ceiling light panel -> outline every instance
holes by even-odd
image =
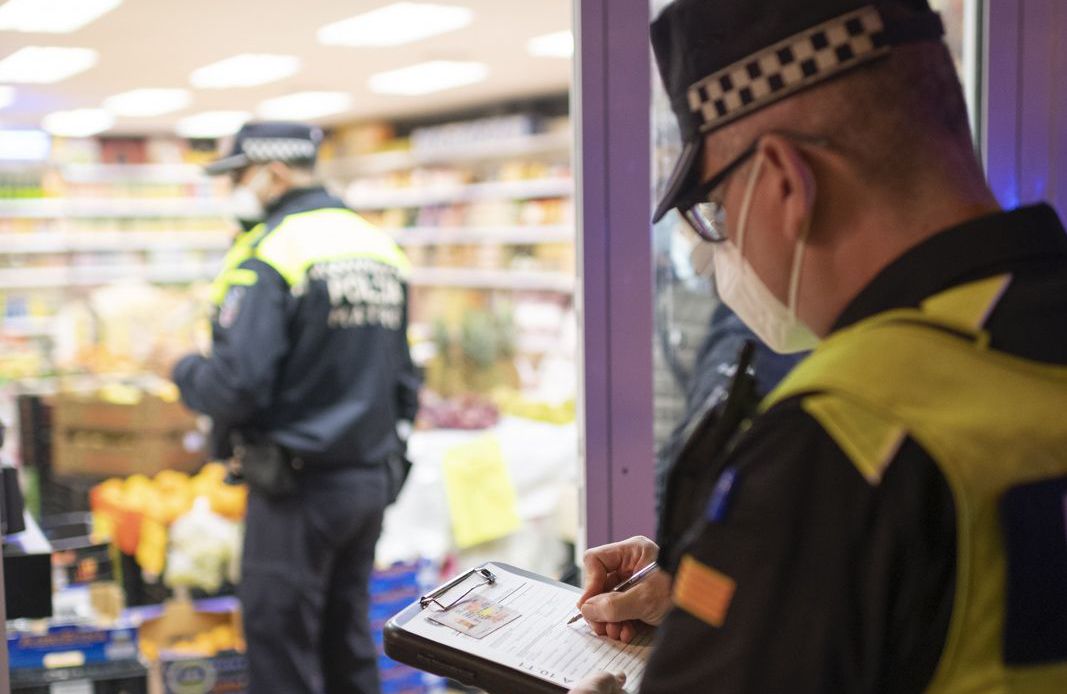
[[[0,31],[11,31],[45,33],[70,33],[76,31],[121,4],[121,0],[8,0],[0,9]]]
[[[472,23],[474,12],[466,7],[426,3],[398,2],[378,9],[323,26],[317,32],[318,41],[327,45],[362,46],[377,47],[403,45],[460,29]]]
[[[114,116],[106,110],[100,109],[76,109],[74,110],[54,112],[45,116],[42,120],[42,128],[55,136],[72,137],[90,137],[107,130],[114,124]]]
[[[394,95],[417,96],[473,84],[483,81],[488,77],[489,69],[485,64],[477,62],[453,61],[430,61],[395,70],[374,74],[369,80],[368,85],[371,91],[381,94]]]
[[[257,113],[261,118],[276,120],[310,120],[347,111],[352,106],[353,98],[349,93],[330,91],[307,91],[265,100],[258,106]]]
[[[237,132],[244,123],[251,119],[251,114],[243,111],[210,111],[187,117],[177,121],[176,132],[180,135],[187,138],[201,138],[210,139],[227,136]]]
[[[190,75],[190,82],[194,87],[206,89],[222,89],[257,86],[280,80],[295,74],[300,69],[300,60],[297,56],[270,54],[240,54],[197,69]]]
[[[45,84],[59,82],[93,67],[98,62],[98,54],[94,50],[83,48],[26,46],[0,60],[0,82]]]
[[[117,94],[105,100],[103,104],[104,108],[116,115],[126,117],[150,117],[163,115],[180,110],[188,106],[191,101],[190,93],[184,89],[156,88],[141,88]]]
[[[565,30],[535,37],[527,42],[527,52],[536,57],[572,58],[574,46],[572,32]]]
[[[50,151],[51,139],[45,132],[38,130],[23,130],[19,129],[7,130],[0,129],[0,160],[9,161],[42,161],[47,159]]]

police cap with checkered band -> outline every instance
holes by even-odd
[[[255,164],[277,161],[298,166],[310,166],[314,165],[323,134],[320,128],[299,123],[277,122],[260,122],[245,124],[235,135],[230,153],[206,166],[207,173],[211,175],[225,174]]]
[[[926,0],[677,0],[666,8],[652,24],[651,38],[658,66],[685,144],[653,219],[658,222],[688,190],[700,183],[701,153],[706,135],[767,106],[856,67],[886,56],[895,45],[925,41],[939,41],[945,32],[939,15],[931,10]]]

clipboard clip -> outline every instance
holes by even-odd
[[[473,591],[482,586],[495,584],[497,579],[494,573],[484,566],[471,569],[456,577],[419,599],[420,608],[424,609],[434,603],[444,611],[449,611]],[[481,579],[469,588],[461,595],[447,605],[442,604],[438,599],[442,597],[454,588],[462,584],[472,576]]]

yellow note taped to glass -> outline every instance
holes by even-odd
[[[515,491],[504,461],[499,441],[495,436],[486,436],[450,449],[445,455],[443,465],[445,483],[455,541],[458,547],[462,549],[503,537],[517,530],[520,524]]]

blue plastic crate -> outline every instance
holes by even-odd
[[[435,564],[426,560],[411,563],[400,563],[386,569],[378,569],[373,572],[370,583],[371,604],[370,611],[371,630],[379,657],[378,664],[382,694],[436,694],[444,691],[444,679],[391,660],[383,652],[383,630],[387,621],[436,585],[439,574]]]

